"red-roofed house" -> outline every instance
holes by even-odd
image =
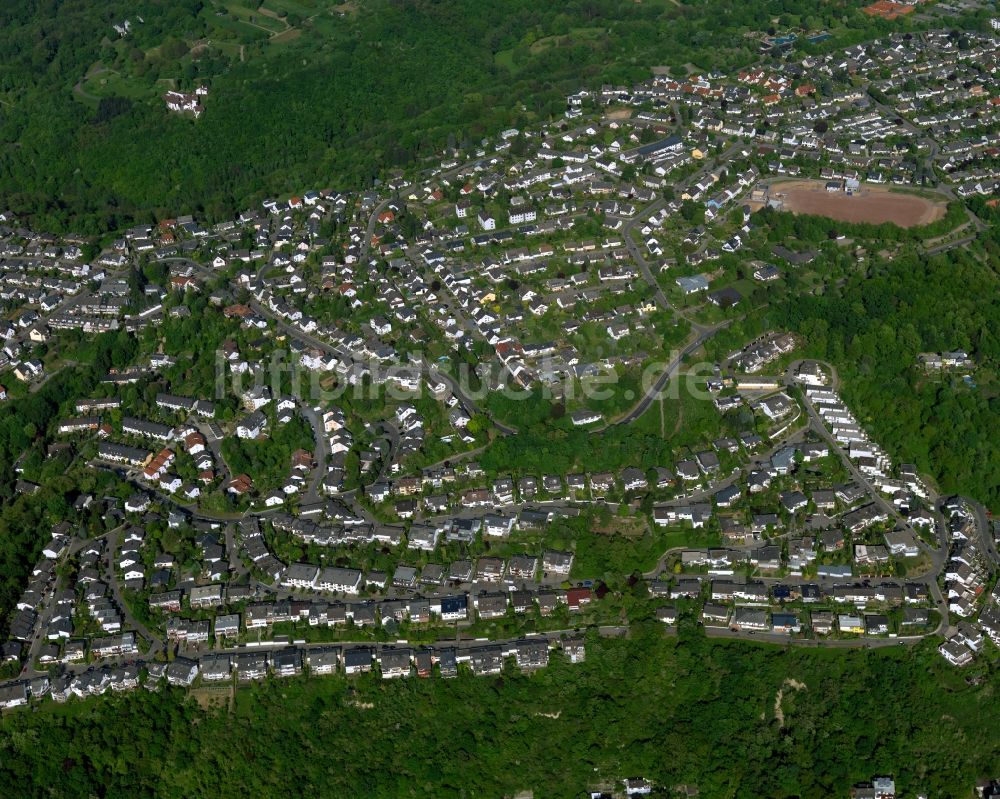
[[[570,610],[580,610],[585,605],[589,604],[591,600],[591,588],[572,588],[567,590],[566,595],[567,603]]]

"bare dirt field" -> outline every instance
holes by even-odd
[[[914,194],[891,191],[887,188],[863,183],[859,192],[849,195],[842,191],[828,192],[823,181],[800,180],[772,184],[770,188],[770,198],[780,200],[784,209],[793,213],[818,215],[844,222],[860,222],[873,224],[892,223],[904,228],[928,224],[942,218],[946,211],[945,199],[938,201]]]
[[[191,690],[191,695],[202,709],[210,709],[222,707],[227,707],[232,711],[232,705],[235,698],[233,685],[227,686],[203,686]]]

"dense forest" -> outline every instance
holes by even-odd
[[[356,189],[391,169],[440,152],[445,145],[467,146],[508,124],[536,124],[562,114],[566,93],[605,82],[627,83],[649,76],[649,66],[661,64],[683,75],[687,63],[703,69],[730,69],[753,60],[756,41],[743,35],[780,27],[828,28],[837,35],[826,44],[877,34],[881,27],[844,0],[818,6],[798,0],[763,0],[751,4],[724,0],[698,0],[684,5],[667,0],[565,0],[555,3],[509,0],[497,3],[372,0],[342,6],[323,0],[276,2],[266,18],[254,2],[205,2],[201,0],[89,3],[88,1],[7,3],[0,11],[0,142],[0,189],[12,211],[29,214],[38,228],[92,233],[122,228],[137,220],[195,212],[213,218],[228,216],[267,195],[313,187]],[[191,89],[198,84],[211,87],[199,120],[168,113],[160,96],[168,87]],[[283,34],[261,38],[261,23],[274,24],[280,16]],[[133,30],[121,40],[111,26],[131,17]],[[286,13],[286,5],[311,13]]]
[[[0,782],[24,797],[241,797],[245,796],[498,797],[533,788],[536,798],[578,797],[595,782],[640,775],[670,788],[689,784],[706,797],[847,797],[850,785],[878,773],[893,773],[904,796],[968,797],[976,780],[996,772],[1000,745],[985,723],[996,707],[997,673],[984,663],[976,675],[951,669],[930,647],[856,651],[808,650],[709,642],[693,629],[672,640],[653,621],[632,640],[591,640],[585,664],[571,665],[558,658],[549,668],[527,677],[511,671],[496,679],[462,675],[457,680],[304,678],[237,689],[232,708],[204,711],[181,692],[139,693],[9,714],[0,725]]]
[[[996,444],[1000,406],[997,366],[1000,361],[1000,335],[995,324],[1000,315],[1000,239],[995,228],[979,250],[955,250],[929,258],[914,252],[857,272],[844,286],[823,295],[804,295],[768,312],[769,322],[802,333],[808,352],[838,366],[846,399],[875,439],[888,449],[897,462],[915,462],[921,471],[936,477],[943,492],[963,492],[1000,511],[1000,457]],[[921,368],[918,353],[959,350],[970,352],[978,366],[970,386],[957,377],[930,375]]]

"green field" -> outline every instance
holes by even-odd
[[[233,11],[237,19],[233,19],[229,12],[221,14],[212,13],[209,24],[217,30],[218,35],[224,36],[227,31],[248,42],[268,38],[275,32],[263,26],[250,25],[249,20],[249,14],[237,9]]]
[[[302,18],[307,18],[315,14],[326,12],[331,4],[324,2],[295,2],[295,0],[266,0],[261,5],[262,9],[279,15],[296,15]]]
[[[123,97],[132,100],[146,100],[152,98],[158,91],[162,92],[170,87],[164,83],[157,87],[111,72],[98,72],[84,80],[80,85],[80,93],[81,99]]]
[[[260,30],[271,35],[282,32],[288,29],[288,25],[281,21],[258,10],[245,7],[236,3],[231,3],[223,7],[228,15],[235,15],[239,20],[239,24]]]

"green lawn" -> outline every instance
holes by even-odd
[[[282,13],[297,15],[304,19],[318,13],[322,13],[333,4],[324,2],[296,2],[296,0],[267,0],[261,4],[263,8],[274,12],[280,15]]]
[[[165,90],[165,83],[159,86],[150,86],[147,82],[131,78],[112,72],[102,72],[87,78],[81,85],[81,89],[88,95],[100,98],[109,97],[125,97],[132,100],[146,100],[156,96],[159,90]]]
[[[233,14],[239,17],[240,21],[246,25],[257,29],[264,28],[273,33],[279,33],[286,30],[289,26],[282,21],[266,14],[262,13],[258,10],[248,8],[235,3],[231,3],[225,6],[225,8],[229,14]]]

